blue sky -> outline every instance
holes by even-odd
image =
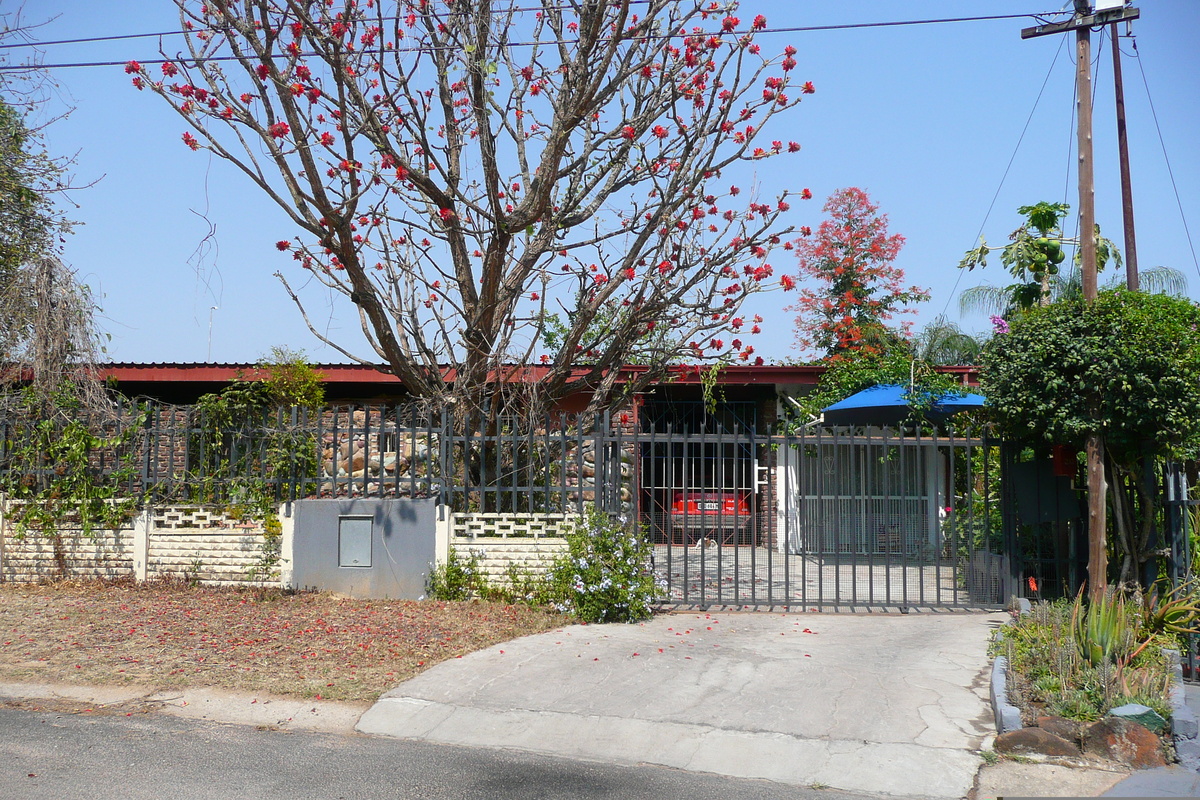
[[[1018,223],[1016,207],[1041,200],[1066,201],[1077,211],[1073,117],[1073,42],[1060,35],[1023,41],[1019,31],[1033,20],[1008,20],[840,31],[777,33],[761,40],[765,49],[799,48],[797,78],[814,82],[818,91],[793,110],[773,138],[796,139],[804,149],[783,171],[753,176],[765,191],[812,189],[813,201],[792,203],[790,224],[818,226],[823,197],[844,186],[866,189],[907,243],[897,262],[911,283],[930,288],[933,299],[921,307],[918,324],[942,312],[974,331],[988,328],[986,318],[958,316],[957,291],[980,282],[1005,283],[997,260],[983,272],[960,274],[956,264],[982,231],[990,243],[1000,243]],[[111,358],[133,362],[253,361],[278,344],[304,350],[315,362],[344,360],[312,337],[272,273],[292,264],[273,244],[293,234],[281,214],[227,163],[187,149],[179,139],[186,125],[156,97],[133,90],[121,67],[55,69],[60,101],[76,110],[47,130],[48,144],[58,154],[76,154],[75,182],[96,184],[73,194],[72,216],[83,224],[65,245],[65,258],[101,296]],[[1140,265],[1171,265],[1187,275],[1191,296],[1200,298],[1200,281],[1143,83],[1143,69],[1185,216],[1200,246],[1200,52],[1193,37],[1200,28],[1200,4],[1192,0],[1139,0],[1143,18],[1133,24],[1140,66],[1129,39],[1122,40]],[[745,0],[740,15],[767,14],[771,28],[1053,11],[1062,0],[918,0],[907,3],[860,0],[836,2]],[[126,0],[118,5],[81,0],[37,0],[24,6],[28,22],[54,18],[36,32],[41,41],[173,30],[179,23],[168,0]],[[1095,123],[1097,220],[1119,244],[1121,227],[1111,63],[1107,40],[1097,59]],[[752,308],[768,319],[768,335],[755,348],[770,361],[793,357],[789,295],[773,293],[757,297]],[[153,58],[158,44],[152,39],[45,48],[45,63]],[[361,339],[350,302],[340,298],[316,301],[312,317],[333,337],[354,345]],[[1028,120],[1028,127],[1010,171],[1004,174]],[[792,268],[787,254],[778,254],[776,268]]]

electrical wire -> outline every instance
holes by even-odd
[[[75,44],[94,43],[123,40],[130,40],[146,38],[159,38],[182,35],[196,31],[171,30],[157,32],[133,34],[112,35],[99,37],[88,37],[37,42],[23,42],[0,44],[0,50],[21,47],[44,47]],[[552,10],[570,10],[572,6],[558,5],[560,6],[544,6],[524,8],[498,9],[491,13],[503,14]],[[444,17],[471,15],[477,12],[447,10]],[[647,5],[652,0],[629,0],[629,5]],[[395,21],[402,18],[396,15],[381,18],[386,21]]]
[[[973,244],[979,241],[1017,156],[1026,134],[1029,129],[1035,113],[1066,42],[1066,36],[1060,42],[1060,46],[1053,57],[1049,68],[1007,164],[978,231],[973,240]],[[966,270],[959,269],[956,279],[948,296],[942,315],[944,317]]]
[[[1060,11],[971,17],[945,18],[864,23],[853,23],[813,26],[795,26],[736,31],[715,31],[681,34],[685,36],[732,36],[833,31],[936,24],[1031,18],[1037,19],[1049,15],[1067,13]],[[122,66],[128,63],[128,59],[119,61],[70,62],[29,65],[0,65],[0,72],[36,69],[42,70],[76,68]],[[578,39],[508,42],[505,47],[525,47],[578,43]],[[441,47],[418,46],[391,49],[387,52],[429,52],[435,49],[458,50],[457,46]],[[215,62],[238,61],[238,56],[213,56],[199,59],[183,58],[189,64]],[[679,37],[679,33],[627,37],[624,41],[641,41],[668,40]],[[72,40],[61,40],[61,43],[79,44],[113,40],[126,37],[97,37]],[[137,59],[141,64],[161,64],[181,59]],[[48,43],[24,42],[5,46],[9,47],[42,47]],[[127,38],[172,35],[185,33],[180,31],[167,34],[135,34]],[[309,57],[319,55],[313,52],[301,52],[296,57]]]
[[[1164,139],[1149,88],[1136,40],[1132,40],[1133,49],[1146,92],[1148,103],[1150,108],[1166,166],[1179,211],[1185,234],[1197,273],[1200,274],[1200,263],[1197,259],[1196,249],[1191,234],[1171,165]]]

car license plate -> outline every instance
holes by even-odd
[[[722,505],[718,502],[712,501],[706,501],[699,504],[702,511],[719,511]]]

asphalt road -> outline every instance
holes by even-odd
[[[244,800],[334,800],[408,798],[469,800],[475,798],[634,798],[743,799],[867,800],[868,796],[821,788],[805,788],[648,766],[631,767],[570,760],[524,753],[361,736],[287,731],[182,719],[163,714],[120,711],[99,714],[7,707],[0,709],[0,798],[71,800],[97,798],[199,800],[234,797]]]

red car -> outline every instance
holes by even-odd
[[[696,544],[705,539],[726,544],[746,543],[752,519],[749,494],[729,491],[700,490],[674,493],[670,514],[671,537],[673,542],[687,544]]]

